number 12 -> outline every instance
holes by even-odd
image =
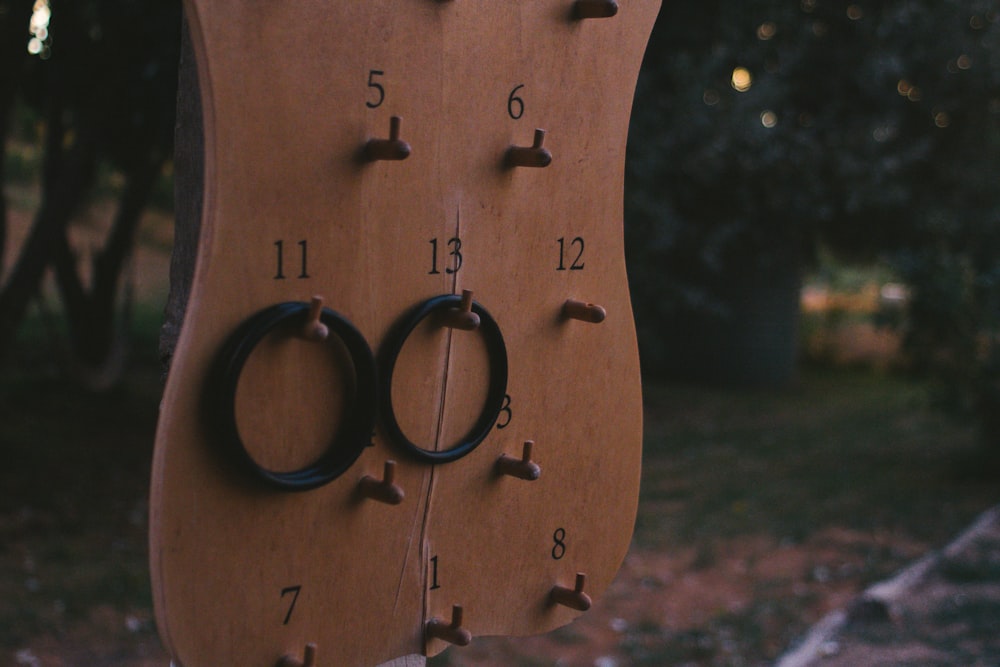
[[[560,237],[557,241],[559,248],[559,262],[556,270],[561,271],[568,269],[572,271],[583,270],[585,265],[582,259],[584,251],[584,239],[578,236],[574,238],[567,244],[566,241],[565,237]],[[572,248],[578,248],[574,258],[568,267],[566,266],[567,256],[567,245]],[[572,250],[569,255],[573,257]]]

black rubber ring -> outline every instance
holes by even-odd
[[[236,392],[243,367],[253,350],[268,333],[283,325],[306,326],[310,304],[299,302],[284,302],[265,308],[249,318],[228,338],[220,350],[208,382],[207,416],[224,455],[253,476],[271,486],[284,491],[307,491],[327,484],[347,470],[370,442],[375,420],[376,390],[376,374],[374,356],[364,337],[346,318],[327,308],[322,309],[320,321],[328,327],[330,335],[339,338],[348,351],[354,370],[354,394],[345,411],[345,418],[327,449],[316,461],[298,470],[280,472],[267,469],[257,463],[247,450],[239,434],[235,411]]]
[[[449,293],[428,299],[411,310],[390,332],[383,343],[380,354],[379,385],[382,428],[391,441],[401,446],[411,455],[421,461],[429,463],[447,463],[462,458],[474,450],[492,431],[503,405],[507,389],[508,369],[507,353],[503,337],[499,327],[487,310],[477,302],[473,302],[470,310],[481,318],[477,331],[485,338],[489,359],[489,384],[487,397],[479,417],[470,430],[457,444],[446,450],[428,450],[420,447],[408,439],[398,424],[392,403],[392,383],[395,364],[407,338],[424,319],[433,313],[458,307],[463,297]]]

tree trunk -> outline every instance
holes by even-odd
[[[90,288],[85,287],[78,271],[77,260],[65,231],[54,249],[51,260],[68,321],[76,378],[91,391],[103,391],[115,385],[124,373],[127,348],[127,328],[130,318],[131,295],[121,291],[121,276],[134,247],[135,234],[143,211],[162,168],[162,161],[156,160],[132,165],[126,174],[126,182],[110,232],[103,248],[93,261]]]
[[[787,264],[776,264],[766,269],[759,268],[730,278],[719,288],[720,312],[692,312],[662,326],[662,336],[658,343],[666,348],[664,374],[674,378],[723,386],[785,387],[794,381],[797,367],[799,304],[801,281],[800,263],[791,258]]]
[[[77,130],[77,135],[70,146],[65,146],[66,134],[61,121],[63,109],[60,100],[58,83],[53,83],[47,115],[47,124],[42,182],[42,200],[28,237],[8,279],[0,291],[0,355],[8,353],[31,300],[36,296],[46,268],[65,238],[66,229],[73,214],[80,204],[92,182],[96,157],[95,142],[85,128]]]

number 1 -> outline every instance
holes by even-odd
[[[432,567],[431,584],[428,590],[435,590],[441,587],[438,581],[438,556],[436,555],[431,558],[430,559]]]

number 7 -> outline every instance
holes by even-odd
[[[293,594],[292,599],[287,612],[284,618],[283,625],[288,625],[297,601],[297,599],[301,590],[301,584],[284,588],[281,591],[281,596],[282,600],[287,594],[291,593]]]

